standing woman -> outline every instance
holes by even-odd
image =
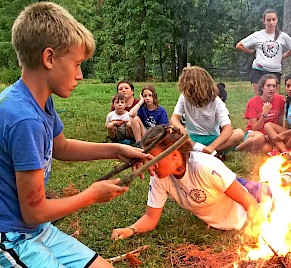
[[[257,95],[258,93],[258,82],[261,77],[265,74],[272,74],[276,75],[278,81],[277,88],[277,93],[281,92],[280,91],[280,80],[282,73],[282,65],[281,63],[283,59],[291,55],[291,37],[287,34],[285,32],[281,32],[277,26],[278,22],[278,17],[276,11],[271,9],[267,9],[263,14],[263,23],[266,28],[256,32],[241,40],[236,46],[236,48],[244,52],[251,54],[255,54],[255,58],[252,64],[252,69],[250,75],[250,80],[253,86],[254,94]],[[282,49],[286,50],[285,54]]]
[[[275,94],[277,86],[277,77],[272,74],[264,74],[260,79],[258,83],[258,95],[253,97],[248,101],[245,114],[245,118],[248,119],[248,123],[245,134],[244,141],[236,147],[237,151],[260,152],[266,153],[272,150],[272,146],[265,135],[264,127],[267,122],[271,122],[278,125],[283,126],[284,109],[285,101],[284,96],[277,94]]]

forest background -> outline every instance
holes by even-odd
[[[251,33],[264,27],[262,23],[262,13],[267,8],[272,8],[277,11],[279,18],[279,27],[284,30],[283,23],[287,27],[287,33],[291,34],[290,23],[291,5],[290,0],[169,0],[85,0],[57,0],[56,2],[68,9],[77,19],[93,32],[96,42],[96,50],[93,58],[83,64],[84,78],[92,78],[102,82],[114,82],[125,78],[135,81],[176,81],[183,67],[189,63],[206,68],[215,77],[222,77],[226,80],[246,80],[253,57],[235,50],[235,44],[240,40]],[[21,0],[1,0],[0,5],[0,83],[12,83],[20,74],[15,53],[11,44],[11,28],[14,20],[22,9],[29,4],[37,1]]]

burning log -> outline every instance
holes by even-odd
[[[279,262],[283,265],[284,268],[288,268],[286,264],[283,259],[283,257],[278,255],[277,252],[278,251],[275,251],[273,247],[266,241],[264,237],[261,238],[264,240],[264,241],[274,254],[274,256],[278,257]]]

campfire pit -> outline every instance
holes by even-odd
[[[276,156],[268,159],[260,168],[260,182],[268,184],[272,192],[273,198],[267,198],[261,205],[262,215],[255,210],[253,219],[256,215],[259,221],[257,230],[253,229],[251,224],[242,230],[243,234],[240,237],[240,241],[238,241],[236,249],[224,250],[218,253],[211,248],[199,248],[193,245],[182,245],[177,249],[173,250],[167,258],[172,267],[187,268],[185,267],[206,268],[291,268],[291,173],[291,167],[290,156],[287,160],[284,156]],[[257,241],[248,241],[252,243],[246,243],[247,237],[253,238]]]
[[[200,249],[196,246],[192,244],[185,244],[174,250],[173,249],[166,259],[170,263],[171,267],[182,268],[287,268],[291,268],[291,253],[287,253],[284,257],[275,255],[270,259],[248,260],[241,260],[238,254],[230,250],[225,250],[221,252],[214,252],[212,248]]]

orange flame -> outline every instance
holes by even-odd
[[[261,223],[261,232],[258,238],[258,243],[257,248],[249,250],[247,257],[251,260],[256,260],[262,258],[269,258],[275,254],[282,255],[284,256],[291,251],[291,241],[289,236],[291,224],[291,199],[290,195],[291,185],[291,173],[282,173],[290,167],[290,164],[283,166],[283,164],[286,164],[286,159],[282,156],[273,156],[266,161],[260,168],[260,182],[268,183],[269,186],[272,192],[273,198],[265,200],[261,207],[263,208],[266,220]]]

